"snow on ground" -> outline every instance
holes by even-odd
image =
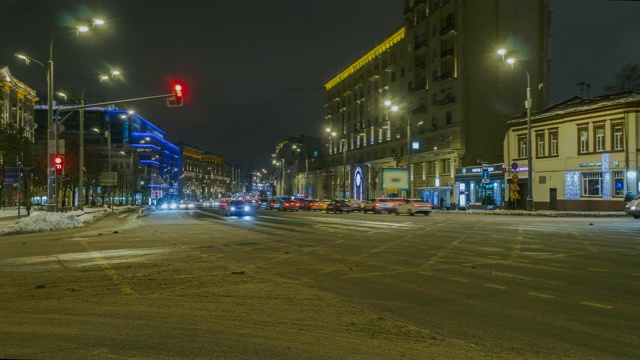
[[[79,210],[67,212],[60,212],[32,211],[28,217],[25,208],[20,208],[20,219],[12,221],[4,219],[0,224],[0,235],[27,233],[42,232],[66,228],[82,227],[86,224],[97,220],[112,212],[113,210],[106,208],[85,208],[85,210]],[[13,217],[18,217],[18,207],[12,208],[4,208],[0,209],[0,218]],[[120,212],[130,207],[115,207],[113,212]]]

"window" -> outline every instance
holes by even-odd
[[[602,196],[602,173],[598,172],[594,172],[592,173],[582,173],[582,196]]]
[[[614,187],[614,195],[617,196],[623,196],[624,194],[624,171],[613,171]]]
[[[518,147],[519,151],[518,156],[520,158],[527,158],[527,140],[526,136],[519,136],[518,139]]]
[[[438,35],[439,31],[438,30],[438,26],[437,24],[433,24],[431,28],[431,35],[432,37]]]
[[[623,129],[621,124],[617,124],[613,125],[613,150],[623,150]]]
[[[579,129],[579,153],[588,153],[589,149],[588,134],[588,129],[586,128],[583,128]]]
[[[600,126],[595,128],[595,143],[596,151],[600,152],[605,150],[605,140],[604,142],[605,136],[604,127]]]
[[[452,111],[447,111],[445,117],[445,121],[446,119],[445,123],[448,124],[452,124]]]
[[[545,136],[544,132],[541,132],[536,134],[537,152],[537,157],[541,157],[545,156]]]
[[[549,155],[552,156],[557,156],[558,154],[558,130],[554,130],[549,132],[550,144],[550,150]]]

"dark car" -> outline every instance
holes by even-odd
[[[241,216],[254,215],[255,211],[255,207],[251,203],[240,200],[231,200],[225,208],[224,213],[225,216]]]
[[[334,199],[327,203],[326,212],[329,213],[333,212],[334,213],[340,213],[344,212],[349,213],[352,211],[353,204],[351,204],[348,200],[344,199]]]

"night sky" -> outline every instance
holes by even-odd
[[[167,139],[175,144],[181,141],[197,148],[217,154],[234,164],[256,168],[269,166],[271,154],[278,143],[289,136],[323,136],[325,94],[323,85],[341,70],[403,25],[403,0],[234,0],[218,1],[113,0],[107,1],[28,0],[0,0],[0,11],[4,32],[0,54],[0,66],[8,65],[14,76],[36,90],[42,101],[46,102],[46,79],[44,70],[37,64],[26,65],[13,53],[24,53],[46,64],[50,41],[56,26],[70,25],[93,14],[106,20],[106,24],[89,34],[58,34],[54,39],[55,89],[79,93],[81,85],[89,78],[116,68],[123,72],[122,78],[106,82],[92,81],[85,86],[87,97],[97,93],[111,100],[168,94],[170,79],[182,79],[188,88],[184,107],[167,108],[163,99],[132,103],[122,107],[134,110],[165,131]],[[590,96],[598,95],[624,64],[640,62],[640,50],[637,39],[640,34],[640,1],[554,0],[550,43],[551,73],[550,94],[552,103],[581,93],[576,82],[583,81],[591,84]]]

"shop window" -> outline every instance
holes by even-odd
[[[589,173],[582,173],[582,196],[602,196],[602,172],[591,172]]]
[[[613,171],[614,187],[614,195],[617,196],[623,196],[624,194],[624,171]]]

